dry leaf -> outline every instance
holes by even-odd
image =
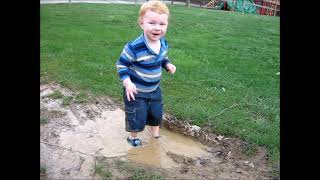
[[[220,135],[216,138],[220,141],[225,137]]]
[[[227,158],[230,158],[231,154],[231,151],[229,151],[227,155]]]
[[[248,165],[253,168],[254,168],[254,164],[252,162]]]

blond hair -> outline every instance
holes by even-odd
[[[169,10],[166,4],[158,0],[149,0],[149,1],[141,5],[141,7],[139,13],[139,19],[140,21],[143,16],[144,16],[146,12],[150,10],[151,11],[155,12],[159,14],[167,14],[169,18]]]

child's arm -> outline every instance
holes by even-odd
[[[166,63],[166,68],[169,73],[174,74],[176,70],[176,66],[170,63],[168,63],[167,65]]]
[[[176,66],[170,63],[169,59],[167,58],[169,57],[165,57],[162,62],[162,67],[166,69],[168,72],[172,74],[175,73],[176,69]]]
[[[135,100],[134,94],[138,94],[137,89],[136,91],[136,86],[132,83],[130,78],[125,78],[127,79],[123,80],[123,84],[126,89],[126,94],[128,101],[132,100],[130,99]]]
[[[129,65],[130,67],[133,60],[134,55],[133,54],[128,45],[128,43],[124,48],[121,54],[119,59],[116,64],[118,74],[120,78],[120,79],[123,83],[123,85],[126,89],[126,93],[128,101],[131,99],[135,100],[134,94],[137,94],[136,86],[132,83],[128,73],[129,69]]]

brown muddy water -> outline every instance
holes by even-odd
[[[162,136],[158,139],[153,138],[143,138],[147,140],[146,145],[139,147],[131,148],[127,153],[128,159],[134,162],[157,166],[164,168],[178,167],[179,166],[167,153],[169,152],[174,154],[192,158],[199,158],[211,155],[204,149],[208,148],[206,146],[182,135],[171,132],[166,129],[162,128],[160,131]],[[149,137],[151,137],[151,132],[147,128],[144,133]]]

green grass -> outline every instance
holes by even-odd
[[[60,91],[56,91],[51,94],[47,96],[50,98],[55,99],[59,99],[64,97],[64,96]]]
[[[279,90],[280,78],[277,74],[280,70],[280,34],[278,17],[255,15],[195,8],[187,8],[183,6],[169,6],[171,13],[170,22],[166,38],[170,47],[169,56],[177,68],[176,74],[172,75],[164,73],[162,82],[165,110],[181,119],[189,119],[195,124],[200,126],[207,125],[211,126],[214,132],[227,136],[234,136],[267,148],[272,160],[278,162],[280,142],[279,134],[280,114]],[[55,5],[41,5],[40,14],[41,77],[57,81],[66,86],[85,92],[89,92],[96,96],[103,95],[115,97],[121,99],[122,92],[115,66],[117,60],[125,43],[140,35],[141,31],[137,25],[138,5],[102,4],[57,4]]]
[[[161,174],[157,172],[153,172],[156,170],[155,169],[144,167],[137,164],[133,164],[131,163],[118,160],[113,161],[112,163],[113,160],[107,158],[101,157],[100,156],[97,160],[95,167],[95,173],[99,175],[103,180],[114,179],[119,179],[142,180],[165,180],[166,178],[162,176],[161,175]],[[117,176],[117,173],[114,173],[115,175],[112,174],[112,172],[119,172],[124,175],[128,177],[127,178],[121,177],[121,178]]]
[[[46,174],[46,167],[42,165],[40,165],[40,174]]]
[[[40,117],[40,124],[47,124],[49,121],[49,119],[45,117]]]
[[[86,94],[85,92],[81,91],[80,92],[80,93],[75,96],[74,101],[76,103],[84,103],[89,102],[89,98]]]
[[[127,179],[136,180],[165,180],[166,178],[160,173],[155,169],[149,168],[144,167],[136,164],[132,164],[127,162],[120,161],[116,161],[116,165],[118,170],[122,173],[124,173],[128,174],[129,178]]]
[[[45,166],[41,164],[40,165],[40,180],[47,180],[47,173],[46,166]]]
[[[165,180],[165,178],[157,174],[150,173],[143,169],[137,169],[133,171],[133,175],[132,178],[131,176],[132,180]]]
[[[103,164],[97,164],[95,168],[95,172],[104,180],[107,180],[112,179],[112,173],[104,168],[102,165]]]
[[[71,101],[72,103],[73,97],[69,96],[65,96],[63,99],[62,105],[65,106],[70,105]]]

